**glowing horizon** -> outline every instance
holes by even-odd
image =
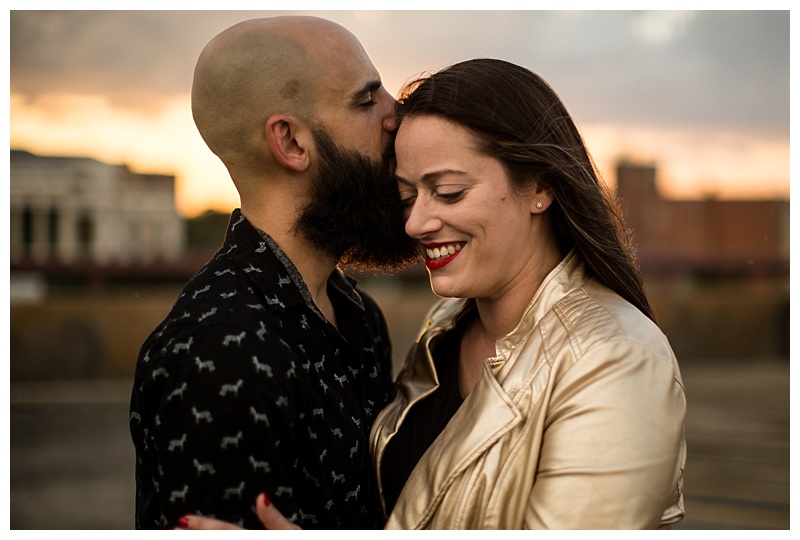
[[[209,209],[226,212],[239,205],[238,196],[222,163],[208,149],[198,134],[191,118],[188,96],[171,100],[160,112],[149,115],[136,114],[115,108],[99,97],[73,96],[44,96],[34,103],[28,103],[21,96],[12,94],[10,101],[10,147],[38,154],[88,157],[112,164],[125,164],[136,172],[174,175],[176,179],[176,207],[184,217],[193,217]],[[657,166],[659,187],[663,196],[673,199],[693,199],[710,197],[734,199],[790,198],[789,163],[790,150],[788,141],[772,141],[725,132],[649,129],[610,125],[588,124],[580,128],[598,167],[608,183],[615,184],[615,167],[619,158]]]

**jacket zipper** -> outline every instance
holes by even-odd
[[[378,422],[379,418],[388,412],[385,409],[379,413],[375,421],[377,428],[374,435],[371,439],[371,453],[373,464],[373,468],[376,472],[376,480],[379,499],[384,518],[388,518],[384,495],[383,494],[379,455],[377,455],[377,451],[381,435],[385,425]]]
[[[465,469],[460,478],[455,495],[448,511],[447,517],[446,521],[450,524],[451,528],[454,524],[453,522],[455,509],[465,480],[467,476],[469,469]]]

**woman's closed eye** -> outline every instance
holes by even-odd
[[[440,191],[433,192],[435,197],[442,200],[447,203],[451,203],[459,201],[466,194],[467,190],[465,189],[459,189],[454,191],[450,190]]]
[[[456,202],[462,199],[466,193],[468,189],[459,189],[454,191],[450,190],[433,191],[429,194],[435,199],[438,199],[448,204]],[[400,195],[401,203],[404,208],[409,208],[413,206],[417,198],[417,193],[403,193],[401,190]]]
[[[410,208],[414,203],[416,199],[416,195],[412,195],[404,196],[401,193],[401,205],[405,208]]]

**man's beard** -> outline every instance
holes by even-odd
[[[408,266],[419,260],[419,253],[415,242],[404,233],[405,221],[396,182],[390,168],[390,158],[393,148],[390,144],[381,160],[376,161],[355,151],[340,148],[324,130],[316,127],[313,131],[319,154],[319,165],[312,184],[310,201],[302,211],[295,225],[298,231],[312,241],[321,250],[343,264],[358,270],[382,270],[395,271]]]

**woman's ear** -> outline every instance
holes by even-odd
[[[265,135],[271,151],[277,162],[284,167],[299,172],[307,170],[310,164],[310,158],[308,145],[310,133],[295,117],[281,114],[277,114],[268,118],[265,127]]]
[[[532,214],[539,214],[547,210],[554,200],[555,198],[552,190],[548,185],[538,182],[530,198],[531,203],[530,206],[530,210]]]

